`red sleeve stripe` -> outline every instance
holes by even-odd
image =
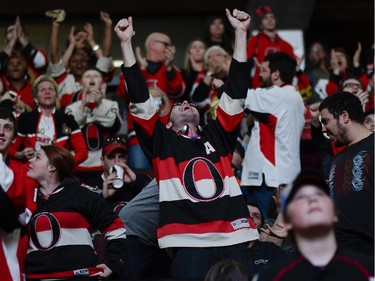
[[[121,219],[117,217],[112,223],[105,228],[104,228],[100,230],[102,234],[107,235],[108,232],[114,231],[118,229],[125,229],[124,223],[123,223]]]
[[[158,113],[155,112],[154,115],[150,116],[149,117],[148,115],[149,119],[146,119],[147,121],[143,118],[137,117],[136,115],[132,115],[134,119],[134,123],[135,122],[141,125],[143,129],[147,134],[148,136],[152,136],[154,132],[156,121],[157,123],[158,117],[159,119]]]
[[[244,113],[243,111],[239,113],[233,115],[229,114],[222,109],[220,105],[217,109],[216,114],[217,112],[217,118],[225,131],[230,132],[231,132],[238,127],[238,126],[242,120],[244,115]]]
[[[335,257],[340,260],[355,267],[367,278],[373,277],[374,276],[370,273],[368,271],[364,266],[357,261],[351,258],[344,256],[343,256],[336,254]]]
[[[287,266],[281,270],[279,272],[272,280],[273,281],[277,281],[281,279],[286,273],[294,268],[299,264],[306,258],[303,257],[301,257],[291,263]]]

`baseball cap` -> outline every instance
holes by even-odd
[[[127,150],[126,141],[124,138],[120,137],[116,136],[118,137],[113,137],[106,139],[104,145],[102,149],[102,155],[108,155],[112,153],[113,153],[114,150],[121,150],[126,153],[127,153]]]
[[[282,192],[281,197],[281,208],[284,216],[285,215],[287,206],[293,199],[298,190],[304,186],[311,185],[315,186],[325,192],[329,197],[329,187],[321,173],[315,170],[305,170],[300,173],[296,178],[292,184],[287,186]]]

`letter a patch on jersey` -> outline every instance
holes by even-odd
[[[205,148],[206,150],[206,154],[208,155],[216,151],[211,144],[207,141],[207,142],[204,143]]]

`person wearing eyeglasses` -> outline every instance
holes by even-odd
[[[142,75],[146,82],[148,88],[157,106],[160,118],[165,125],[168,121],[169,115],[174,101],[182,96],[185,91],[186,85],[181,72],[174,62],[176,51],[171,39],[167,34],[159,32],[153,32],[146,37],[145,44],[146,53],[143,57],[140,46],[136,48],[137,62],[140,67]],[[151,165],[150,161],[141,148],[134,127],[133,116],[127,110],[127,124],[129,144],[129,166],[134,169],[151,169]],[[126,104],[129,105],[129,96],[126,85],[128,78],[121,73],[119,84],[116,90],[118,96],[125,99]]]
[[[151,160],[159,188],[160,214],[157,234],[159,247],[168,248],[174,253],[171,271],[172,279],[203,279],[210,267],[220,259],[232,258],[242,263],[251,277],[253,270],[248,258],[245,243],[259,238],[255,223],[250,219],[245,200],[231,168],[231,162],[239,131],[239,126],[244,115],[244,101],[247,92],[250,69],[246,55],[246,38],[251,16],[244,12],[236,9],[231,12],[226,8],[226,16],[234,29],[236,38],[235,49],[225,89],[217,111],[217,119],[198,130],[199,118],[198,110],[187,101],[173,107],[167,125],[160,121],[157,109],[142,76],[141,71],[136,64],[136,59],[132,49],[133,21],[132,17],[124,18],[117,23],[115,31],[120,41],[124,62],[122,71],[127,79],[128,90],[131,100],[129,108],[133,116],[138,137],[145,153]]]
[[[352,93],[358,97],[362,104],[364,112],[365,111],[371,108],[374,108],[374,96],[369,94],[364,88],[363,84],[362,84],[361,80],[354,76],[349,76],[341,82],[339,89],[341,91]]]
[[[340,47],[336,47],[331,49],[330,61],[329,80],[328,84],[326,86],[326,92],[328,96],[333,94],[340,90],[340,85],[343,81],[351,76],[355,76],[359,80],[362,85],[362,89],[366,89],[369,83],[369,79],[364,68],[360,63],[360,58],[362,50],[362,46],[359,41],[357,48],[353,56],[352,61],[346,50]]]

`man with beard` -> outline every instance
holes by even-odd
[[[345,92],[339,92],[330,96],[323,100],[319,107],[322,125],[322,131],[326,133],[336,146],[346,146],[344,150],[337,154],[332,160],[329,175],[329,179],[330,195],[335,201],[339,211],[339,220],[336,226],[336,233],[338,244],[343,247],[364,253],[373,256],[374,254],[374,134],[363,125],[364,117],[361,102],[355,95]]]
[[[249,195],[249,200],[257,202],[260,207],[267,223],[267,213],[268,205],[273,193],[280,185],[291,183],[300,171],[300,139],[304,124],[304,104],[300,94],[291,83],[295,73],[296,61],[286,53],[279,52],[267,55],[261,65],[259,78],[264,87],[249,90],[246,98],[245,107],[254,117],[254,122],[249,143],[245,155],[241,183],[244,186],[248,187]]]

